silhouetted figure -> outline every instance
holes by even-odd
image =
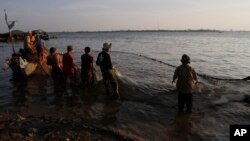
[[[63,71],[66,84],[69,82],[69,84],[71,87],[76,85],[76,78],[77,66],[74,64],[73,59],[74,61],[73,52],[73,48],[70,44],[67,48],[67,54],[66,52],[63,56]]]
[[[94,72],[93,61],[93,57],[94,56],[90,55],[90,51],[91,51],[90,47],[85,47],[85,55],[84,53],[81,57],[81,77],[82,83],[84,87],[86,86],[87,88],[91,88],[93,86],[94,80]]]
[[[111,96],[115,99],[119,99],[120,95],[119,94],[118,87],[118,83],[116,77],[115,70],[111,61],[111,57],[110,56],[109,51],[112,45],[113,44],[104,43],[103,46],[102,50],[104,50],[100,53],[99,54],[96,63],[100,67],[102,74],[103,80],[107,94],[109,94],[109,90],[108,87],[109,83],[111,84],[113,91],[113,95]]]
[[[175,70],[172,83],[175,83],[176,79],[178,79],[176,85],[178,92],[178,106],[179,112],[183,112],[184,111],[184,107],[186,104],[187,108],[187,113],[192,112],[192,94],[195,84],[198,82],[196,73],[194,69],[189,65],[190,63],[190,58],[188,55],[184,54],[181,59],[182,65],[181,65],[175,69],[177,70]]]
[[[26,53],[26,57],[27,61],[31,62],[35,62],[38,61],[37,51],[35,45],[35,33],[29,32],[28,31],[26,38],[25,36],[24,45],[24,49]]]
[[[57,91],[64,87],[64,78],[62,68],[62,63],[60,54],[56,52],[56,48],[52,47],[51,47],[49,51],[50,51],[50,55],[47,58],[47,64],[51,66],[52,67],[51,74],[54,81],[55,91]]]

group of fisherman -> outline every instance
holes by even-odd
[[[61,58],[61,54],[57,52],[55,47],[51,47],[49,50],[50,53],[47,58],[47,64],[51,66],[52,68],[51,73],[55,83],[55,86],[60,86],[60,84],[64,83],[64,88],[67,84],[68,85],[73,88],[76,84],[78,67],[74,63],[73,50],[73,46],[69,45],[67,48],[67,53],[63,54]],[[100,52],[97,58],[96,64],[100,67],[106,92],[108,94],[111,96],[112,99],[119,99],[120,97],[118,89],[118,84],[117,79],[115,74],[115,70],[111,61],[111,57],[110,56],[109,51],[112,45],[111,43],[104,43],[103,45],[102,52]],[[86,52],[81,56],[81,75],[82,85],[87,88],[90,89],[93,85],[95,80],[94,73],[94,68],[93,63],[94,59],[92,55],[90,54],[91,50],[91,48],[89,47],[85,47],[84,51]],[[112,95],[110,95],[109,89],[109,84],[110,84],[113,90]]]
[[[67,52],[63,54],[57,52],[57,50],[54,46],[49,49],[49,55],[47,55],[47,49],[45,46],[45,42],[40,39],[36,33],[32,32],[28,32],[25,38],[24,43],[24,48],[19,49],[19,52],[17,53],[14,52],[12,56],[10,66],[17,67],[12,70],[17,70],[17,76],[22,76],[22,71],[20,67],[20,59],[32,63],[39,64],[41,70],[47,74],[46,69],[50,65],[50,73],[54,81],[55,91],[59,90],[64,89],[68,86],[71,88],[73,88],[77,85],[76,82],[78,78],[77,77],[79,70],[81,74],[81,83],[84,88],[90,89],[94,85],[95,77],[95,69],[93,65],[94,58],[91,54],[91,47],[85,47],[84,52],[81,57],[81,70],[74,64],[73,47],[72,45],[67,46]],[[102,50],[99,54],[97,58],[96,63],[100,67],[106,92],[112,99],[118,99],[120,98],[118,86],[118,82],[115,69],[111,61],[111,57],[109,53],[112,43],[106,43],[106,41],[103,45]],[[112,88],[112,93],[110,93],[109,88],[110,84]],[[46,63],[46,66],[42,65]]]
[[[92,48],[88,47],[84,48],[85,53],[81,57],[81,70],[78,69],[77,65],[74,64],[73,46],[69,45],[65,54],[59,54],[54,46],[49,49],[49,56],[45,57],[46,50],[44,42],[42,42],[40,38],[33,33],[28,33],[28,34],[24,42],[24,50],[20,49],[21,56],[29,61],[42,61],[46,60],[47,65],[51,66],[51,75],[54,81],[55,86],[60,86],[66,87],[66,84],[73,88],[76,84],[77,76],[77,71],[81,71],[81,78],[83,86],[89,89],[93,86],[94,82],[94,68],[93,64],[94,60],[93,56],[90,53]],[[194,69],[190,65],[190,58],[188,55],[184,54],[181,59],[182,65],[176,68],[174,74],[172,83],[176,83],[176,85],[178,92],[178,108],[180,112],[184,112],[184,107],[186,104],[186,112],[192,112],[192,95],[194,88],[195,84],[198,83],[197,75]],[[118,88],[118,84],[115,70],[111,61],[111,57],[109,53],[112,43],[103,43],[102,51],[98,55],[96,61],[96,65],[100,66],[100,68],[102,75],[105,88],[107,94],[109,94],[109,85],[111,85],[113,91],[111,97],[114,99],[119,99],[120,97]]]

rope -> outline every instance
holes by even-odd
[[[243,81],[250,80],[250,76],[242,79],[225,78],[219,78],[215,77],[200,73],[197,73],[198,76],[205,78],[212,79],[220,81],[220,80],[225,81]],[[123,53],[130,54],[145,58],[150,60],[155,61],[162,64],[166,65],[173,68],[176,68],[177,66],[170,64],[154,58],[151,58],[151,57],[140,54],[132,53],[128,52],[114,51],[113,52]]]

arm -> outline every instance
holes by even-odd
[[[178,75],[174,75],[173,77],[172,84],[176,82],[177,76]]]
[[[62,68],[62,63],[60,57],[60,55],[59,54],[55,54],[55,64],[57,68]]]
[[[27,47],[30,48],[31,48],[31,40],[29,36],[27,36],[26,39]]]
[[[92,85],[93,85],[95,81],[95,77],[94,70],[93,62],[91,63],[91,67],[92,79]]]
[[[107,60],[108,65],[111,70],[113,68],[113,64],[112,64],[110,55],[108,55]]]
[[[24,45],[24,49],[28,50],[29,52],[31,49],[30,41],[31,43],[29,36],[26,36],[25,38]]]
[[[73,54],[72,56],[72,54],[68,54],[70,55],[69,66],[74,69],[75,73],[76,72],[78,67],[76,66],[78,65],[74,64]]]
[[[176,69],[173,76],[172,84],[176,82],[176,80],[178,77],[177,73],[177,69]]]
[[[96,65],[100,66],[100,57],[99,59],[100,55],[99,53],[96,61]]]
[[[70,67],[74,68],[75,66],[75,64],[73,62],[73,57],[70,53],[69,55],[69,62],[68,62]]]
[[[93,56],[90,61],[90,65],[92,72],[94,71],[94,67],[93,63],[94,61]]]
[[[83,70],[83,58],[84,56],[82,54],[81,59],[81,67]]]
[[[192,69],[192,74],[196,85],[198,82],[197,75],[194,69]]]

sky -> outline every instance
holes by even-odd
[[[0,0],[0,32],[7,32],[8,30],[4,17],[4,9],[6,9],[8,17],[8,20],[17,20],[18,24],[13,28],[18,30],[28,31],[38,29],[43,29],[48,32],[67,31],[101,31],[124,30],[154,30],[163,29],[172,30],[195,29],[239,30],[250,30],[250,0]]]

